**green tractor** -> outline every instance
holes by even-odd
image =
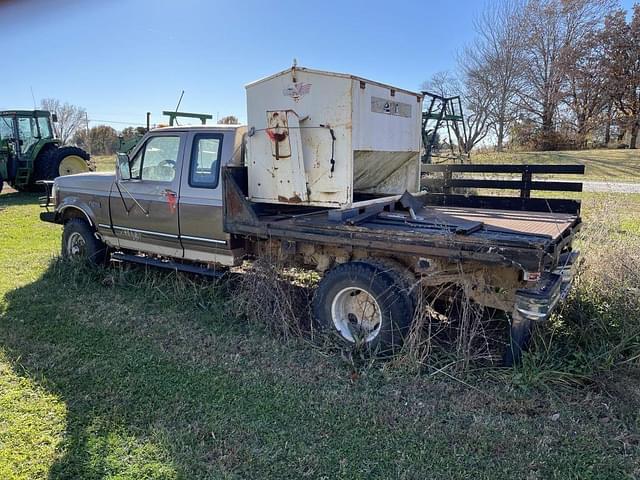
[[[49,111],[37,110],[30,111],[20,110],[0,111],[0,192],[4,181],[14,188],[20,191],[31,191],[39,189],[35,184],[40,180],[51,180],[59,176],[91,171],[89,154],[80,148],[69,146],[61,146],[60,141],[54,137],[51,123],[52,117]],[[54,113],[53,122],[57,121]]]

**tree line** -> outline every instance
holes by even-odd
[[[547,150],[608,146],[637,148],[640,128],[640,4],[635,4],[629,15],[614,0],[503,0],[490,4],[474,21],[475,38],[459,55],[457,73],[439,72],[423,85],[427,89],[445,95],[462,95],[468,129],[466,137],[457,139],[469,150],[479,143],[493,144],[499,152],[507,146],[526,149]]]

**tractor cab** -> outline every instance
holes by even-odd
[[[20,190],[29,190],[36,189],[35,184],[38,180],[50,180],[61,175],[84,172],[89,170],[89,155],[80,149],[73,147],[61,147],[53,132],[52,123],[57,121],[56,115],[44,110],[10,110],[0,112],[0,189],[3,180],[8,182],[13,187]]]
[[[41,110],[35,110],[33,111],[0,111],[0,141],[7,144],[13,144],[13,152],[19,159],[28,155],[30,150],[39,142],[43,140],[54,140],[53,132],[51,122],[52,118],[50,112]]]

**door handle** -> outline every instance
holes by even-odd
[[[177,196],[177,192],[176,192],[172,190],[167,188],[168,189],[163,190],[163,195],[168,196]]]

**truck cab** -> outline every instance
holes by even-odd
[[[73,195],[65,195],[57,202],[54,221],[65,222],[67,218],[75,217],[87,221],[108,247],[120,250],[142,252],[152,255],[203,263],[213,263],[227,266],[236,265],[241,261],[242,249],[223,228],[222,183],[220,173],[222,167],[241,163],[243,136],[247,127],[234,125],[167,127],[153,130],[146,134],[128,154],[118,154],[115,174],[93,173],[62,177],[56,180],[53,196],[58,196],[60,191],[73,191]],[[67,244],[68,254],[73,248],[73,244]]]

